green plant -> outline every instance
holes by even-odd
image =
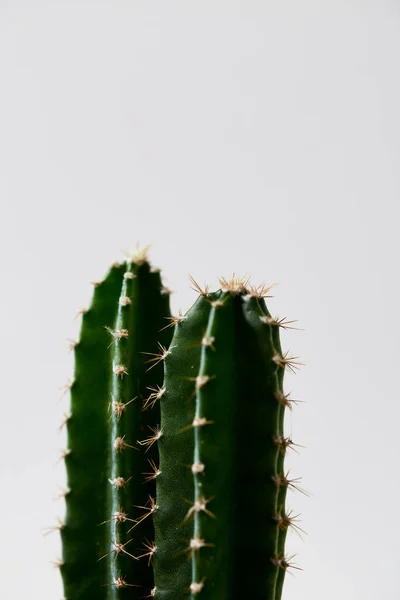
[[[278,330],[291,327],[291,321],[271,317],[265,302],[270,288],[250,286],[247,279],[220,280],[221,288],[216,292],[202,289],[193,281],[199,296],[187,314],[169,318],[169,303],[158,273],[153,273],[143,253],[137,260],[113,267],[104,281],[96,287],[91,308],[84,314],[80,341],[76,347],[76,374],[71,389],[71,416],[67,421],[69,450],[65,457],[68,477],[67,518],[61,529],[63,548],[62,573],[67,600],[79,600],[156,597],[162,600],[230,600],[237,599],[281,600],[285,573],[291,564],[285,553],[285,539],[289,526],[299,531],[294,514],[285,510],[286,493],[289,486],[300,490],[297,479],[289,479],[284,467],[285,452],[294,442],[284,435],[284,413],[294,402],[283,390],[284,369],[295,370],[300,363],[282,352]],[[165,316],[174,327],[173,341]],[[107,408],[112,393],[111,418]]]
[[[83,312],[80,339],[75,345],[75,375],[70,387],[71,409],[65,420],[67,430],[68,450],[63,453],[67,470],[66,517],[61,529],[63,556],[60,565],[66,600],[85,600],[118,597],[127,582],[138,582],[145,587],[154,587],[152,570],[132,556],[131,539],[144,541],[155,537],[151,519],[137,521],[142,510],[134,506],[146,506],[149,496],[155,497],[155,480],[149,476],[145,482],[143,472],[149,471],[149,466],[158,462],[157,446],[153,445],[144,452],[137,440],[143,440],[149,427],[156,430],[160,422],[159,404],[153,402],[162,386],[163,372],[162,365],[152,360],[159,351],[159,344],[168,345],[171,338],[171,328],[165,328],[169,314],[169,291],[163,287],[158,270],[150,268],[145,252],[139,252],[131,261],[112,266],[104,281],[95,285],[93,300],[89,309]]]

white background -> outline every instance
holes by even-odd
[[[302,514],[302,527],[309,533],[304,543],[292,533],[287,546],[301,570],[286,578],[284,600],[398,600],[400,551],[398,509],[400,500],[398,427],[399,417],[399,275],[400,5],[397,0],[245,0],[114,0],[102,1],[0,0],[0,65],[1,329],[2,379],[0,440],[1,474],[0,598],[56,600],[63,597],[59,575],[49,562],[61,553],[57,533],[43,538],[41,530],[63,515],[62,501],[52,501],[64,479],[63,465],[56,465],[58,450],[65,442],[57,427],[69,398],[59,401],[59,388],[71,374],[72,362],[65,338],[76,336],[79,326],[73,314],[91,298],[90,280],[98,280],[124,247],[153,242],[152,259],[165,272],[165,283],[177,292],[172,299],[174,309],[187,309],[196,297],[188,286],[187,273],[216,285],[216,275],[252,273],[253,281],[280,282],[269,305],[271,312],[297,319],[305,331],[285,333],[284,344],[307,365],[295,376],[287,376],[287,391],[306,402],[294,410],[287,432],[308,448],[289,458],[293,476],[303,476],[310,498],[291,493],[289,506]]]

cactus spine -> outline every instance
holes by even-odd
[[[152,569],[138,557],[147,551],[142,546],[155,537],[151,519],[147,519],[155,493],[155,480],[149,476],[144,484],[144,472],[149,471],[149,464],[158,464],[157,445],[141,446],[150,429],[159,427],[159,405],[155,405],[152,410],[142,410],[152,403],[150,389],[162,386],[163,369],[157,360],[148,364],[149,355],[158,354],[158,343],[169,344],[172,330],[163,328],[169,315],[169,297],[162,285],[159,273],[151,268],[144,254],[138,254],[132,261],[112,267],[104,281],[96,285],[91,307],[83,315],[80,340],[75,347],[75,379],[71,386],[71,415],[67,423],[68,450],[65,454],[68,488],[66,495],[66,519],[61,531],[63,546],[63,558],[60,567],[64,583],[65,598],[69,600],[98,600],[124,597],[137,598],[154,587]]]
[[[68,478],[67,519],[62,531],[64,554],[61,568],[67,600],[103,600],[150,598],[168,600],[232,600],[247,597],[257,600],[281,600],[285,573],[290,565],[285,553],[286,532],[296,519],[285,508],[287,488],[296,487],[296,480],[289,480],[284,468],[285,452],[294,442],[284,435],[285,409],[293,402],[283,390],[284,369],[294,370],[299,363],[281,352],[279,329],[291,323],[271,316],[265,303],[269,288],[249,286],[247,279],[220,280],[221,290],[211,293],[198,287],[199,297],[187,314],[170,318],[175,334],[164,324],[170,307],[159,277],[143,258],[114,268],[95,292],[92,307],[84,316],[81,339],[76,348],[76,377],[72,386],[71,419],[67,422],[70,452],[66,456]],[[111,412],[106,410],[111,395]]]

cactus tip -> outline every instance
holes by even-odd
[[[131,262],[139,266],[149,261],[148,257],[149,251],[151,244],[141,248],[138,242],[135,247],[127,250],[123,250],[122,252],[127,259]]]
[[[226,292],[230,292],[233,296],[240,293],[249,293],[248,283],[249,285],[250,276],[246,275],[241,278],[236,277],[233,272],[231,280],[227,280],[223,277],[219,277],[218,279],[221,289]]]

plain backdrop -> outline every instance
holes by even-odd
[[[173,308],[186,310],[197,297],[189,287],[188,273],[217,289],[217,275],[251,274],[253,282],[279,283],[268,306],[275,315],[297,319],[300,332],[283,332],[284,346],[307,365],[286,379],[286,389],[302,401],[287,421],[287,433],[306,448],[288,459],[293,476],[301,476],[310,498],[291,492],[288,506],[301,515],[304,540],[291,533],[286,549],[301,570],[287,576],[283,600],[397,600],[400,594],[399,481],[399,295],[400,3],[396,0],[107,0],[0,0],[0,40],[1,354],[2,358],[0,438],[1,484],[0,596],[5,600],[26,599],[57,600],[63,596],[59,574],[50,563],[61,554],[57,532],[44,538],[41,531],[63,515],[63,500],[53,500],[65,480],[63,465],[56,462],[66,436],[56,430],[69,401],[59,389],[73,373],[67,338],[75,338],[80,326],[74,312],[89,302],[92,291],[89,281],[99,279],[124,248],[152,243],[151,259],[164,270],[165,284],[177,292],[172,297]]]

